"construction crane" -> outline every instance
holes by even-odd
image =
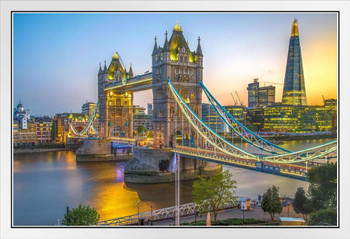
[[[233,93],[232,92],[230,93],[234,102],[234,106],[237,106],[237,101],[234,97]]]
[[[264,83],[264,88],[266,85],[266,83],[274,84],[279,85],[284,85],[281,83],[272,82],[266,81],[261,81],[261,83]]]
[[[237,97],[240,104],[240,106],[244,107],[243,106],[243,103],[240,98],[236,90],[235,92]]]

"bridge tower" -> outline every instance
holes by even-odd
[[[154,140],[154,147],[169,147],[175,143],[175,124],[184,129],[182,133],[187,140],[191,141],[195,134],[189,130],[190,126],[186,119],[182,120],[183,116],[181,115],[180,111],[175,105],[174,99],[167,85],[168,76],[177,90],[185,101],[197,115],[201,116],[202,90],[199,82],[203,80],[203,56],[200,44],[200,38],[198,38],[197,51],[191,51],[187,42],[184,37],[181,26],[177,23],[174,28],[169,41],[167,31],[165,34],[165,41],[163,47],[158,46],[156,37],[152,57],[152,79],[153,103],[154,107],[153,114]]]
[[[100,68],[98,75],[98,88],[99,110],[99,136],[104,138],[117,137],[122,137],[131,138],[133,135],[133,92],[128,92],[125,88],[105,90],[107,87],[114,83],[120,83],[124,84],[130,77],[133,77],[133,73],[131,64],[129,70],[125,68],[117,52],[113,56],[108,68],[105,61],[104,69]]]

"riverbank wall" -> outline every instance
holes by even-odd
[[[73,149],[69,148],[44,148],[40,149],[41,148],[37,149],[14,149],[14,154],[19,154],[36,153],[46,152],[63,151],[70,151]]]
[[[135,147],[133,150],[133,158],[125,164],[124,175],[124,181],[127,183],[158,183],[171,182],[175,180],[174,173],[170,171],[170,167],[173,156],[171,149],[150,149],[139,147]],[[218,164],[189,158],[181,157],[180,162],[180,176],[181,180],[189,180],[197,178],[200,175],[206,177],[222,172],[222,166]]]

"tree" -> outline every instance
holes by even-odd
[[[310,199],[308,199],[305,193],[305,190],[301,187],[299,187],[296,192],[295,195],[293,202],[294,211],[297,213],[302,213],[305,220],[307,219],[307,215],[312,212],[312,207]]]
[[[310,183],[308,191],[314,212],[320,209],[325,209],[331,207],[336,207],[337,203],[337,165],[333,163],[327,163],[320,166],[310,169],[307,175],[307,181]]]
[[[85,206],[81,204],[79,204],[78,208],[74,208],[68,212],[64,215],[63,224],[64,225],[72,226],[83,225],[96,225],[100,219],[100,215],[98,214],[97,210],[88,206]]]
[[[337,223],[337,212],[336,208],[328,208],[326,209],[321,209],[318,211],[311,214],[309,219],[308,221],[308,225],[336,225]]]
[[[270,189],[270,186],[265,193],[263,195],[262,204],[262,208],[264,212],[268,212],[270,215],[272,221],[274,220],[274,216],[277,212],[278,214],[282,212],[282,203],[280,202],[279,193],[279,188],[273,185]]]
[[[231,179],[231,173],[227,170],[221,174],[215,175],[208,179],[201,177],[193,184],[193,199],[196,204],[200,205],[201,209],[201,212],[208,211],[212,210],[214,214],[214,221],[216,221],[218,211],[228,204],[234,204],[236,197],[234,196],[236,187],[236,181]]]
[[[145,132],[146,132],[146,128],[144,126],[140,125],[139,125],[136,130],[139,135],[140,135]]]

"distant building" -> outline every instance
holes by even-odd
[[[264,108],[262,107],[258,107],[256,108],[248,108],[246,112],[246,121],[245,125],[248,126],[249,124],[249,127],[251,130],[256,132],[261,131],[263,130],[264,122]]]
[[[152,110],[152,104],[147,104],[148,111],[147,113],[149,114],[146,114],[146,108],[142,107],[141,107],[138,105],[134,105],[133,108],[134,112],[133,119],[133,130],[136,131],[139,126],[145,127],[146,131],[153,131],[153,121],[152,123],[153,115],[148,113],[150,112],[150,107]]]
[[[134,105],[133,108],[133,114],[136,115],[144,115],[146,114],[145,110],[146,112],[146,108],[142,107],[138,105]]]
[[[336,115],[336,107],[314,106],[294,106],[280,105],[278,106],[273,106],[264,108],[264,131],[279,132],[295,132],[299,133],[308,132],[329,132],[334,130],[334,115]]]
[[[133,117],[134,121],[133,128],[135,132],[139,126],[141,126],[145,127],[146,131],[153,131],[153,125],[152,120],[153,116],[148,114],[140,114],[138,115],[134,115]]]
[[[245,108],[241,106],[224,106],[225,110],[230,114],[236,119],[242,123],[244,124],[245,120]]]
[[[239,106],[224,106],[225,110],[237,120],[241,123],[244,124],[245,124],[245,113],[246,115],[245,107]],[[230,130],[228,126],[224,123],[223,122],[222,131],[223,132],[229,132]]]
[[[26,111],[20,101],[19,103],[15,109],[14,110],[14,120],[17,120],[19,128],[23,129],[27,129],[28,127],[28,123],[30,120],[30,110],[26,109]]]
[[[254,108],[258,107],[259,103],[259,85],[258,78],[255,78],[253,83],[248,84],[248,89],[247,87],[248,93],[248,107],[250,108]]]
[[[206,103],[202,103],[202,119],[204,122],[206,124],[213,130],[218,133],[222,133],[227,132],[228,129],[221,118],[217,113],[213,106],[210,104]]]
[[[51,133],[52,127],[52,118],[51,118],[47,116],[43,116],[45,117],[35,117],[35,119],[36,131],[37,143],[42,144],[48,143],[52,143]]]
[[[295,19],[292,25],[291,35],[289,45],[288,56],[287,61],[286,72],[284,82],[282,102],[283,105],[287,105],[306,106],[307,104],[305,86],[303,68],[301,51],[298,26],[298,21]]]
[[[15,147],[34,147],[37,142],[36,132],[36,128],[30,117],[30,112],[28,109],[24,109],[24,107],[20,102],[14,110],[13,133],[13,138],[14,136],[13,142]]]
[[[261,106],[270,106],[275,104],[275,87],[271,85],[269,86],[260,87],[259,84],[258,78],[255,78],[253,83],[248,84],[248,89],[247,87],[248,93],[248,107],[251,108],[255,108]]]
[[[152,115],[153,115],[153,107],[152,103],[147,103],[147,114]]]
[[[92,115],[94,110],[95,110],[96,104],[96,103],[91,102],[87,102],[83,104],[81,109],[81,113],[84,114],[86,114],[90,116]]]
[[[20,125],[20,122],[16,120],[13,123],[13,142],[15,147],[34,147],[37,142],[36,133],[36,125],[32,123],[28,123],[26,129],[22,129],[19,125]]]
[[[324,105],[325,109],[331,112],[332,112],[332,131],[337,131],[337,99],[327,99],[324,101]]]

